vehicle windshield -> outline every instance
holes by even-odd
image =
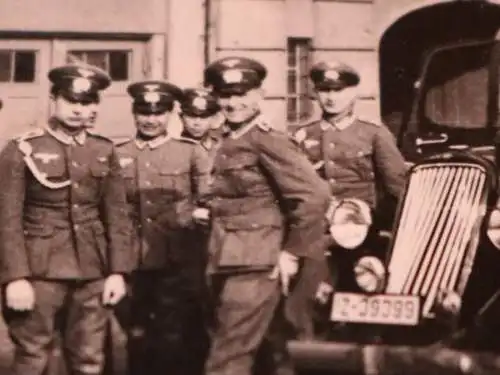
[[[488,117],[488,99],[490,90],[489,85],[490,74],[489,70],[492,51],[492,43],[484,44],[469,45],[443,49],[433,54],[427,68],[424,85],[423,102],[423,114],[429,122],[443,126],[464,129],[474,129],[483,128],[487,125]]]

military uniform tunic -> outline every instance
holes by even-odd
[[[3,151],[0,163],[0,174],[4,182],[0,194],[0,279],[3,284],[19,278],[32,277],[58,279],[96,279],[115,272],[124,272],[130,270],[129,258],[130,228],[126,220],[123,184],[119,173],[120,167],[111,141],[90,133],[83,133],[74,140],[50,129],[34,132],[9,143]],[[52,182],[71,181],[66,187],[54,189],[44,186],[27,167],[20,146],[21,142],[31,149],[31,157],[37,169]]]
[[[148,142],[135,139],[118,146],[119,161],[121,166],[121,173],[125,182],[129,207],[129,213],[134,223],[138,241],[135,245],[135,255],[139,269],[162,269],[169,260],[174,261],[190,249],[177,248],[172,238],[176,231],[192,227],[192,213],[198,201],[207,195],[208,191],[209,168],[208,161],[204,151],[196,142],[185,138],[175,139],[165,135]]]
[[[337,126],[332,124],[325,120],[315,121],[306,125],[293,129],[294,137],[316,168],[321,177],[325,179],[330,185],[332,195],[339,198],[359,198],[370,204],[372,208],[376,206],[377,198],[376,187],[380,181],[390,194],[397,198],[402,192],[405,180],[406,167],[402,156],[397,147],[393,136],[384,125],[375,124],[352,116],[343,119]]]

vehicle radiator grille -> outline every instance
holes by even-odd
[[[476,251],[475,246],[471,246],[471,239],[477,230],[486,209],[486,170],[479,165],[464,163],[439,163],[419,166],[412,171],[396,229],[389,265],[389,277],[387,287],[387,293],[411,295],[418,295],[422,297],[422,315],[427,318],[433,315],[432,309],[439,294],[443,291],[455,291],[462,295],[461,279]]]

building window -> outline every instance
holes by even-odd
[[[68,52],[67,60],[70,64],[76,61],[80,61],[92,65],[96,66],[106,71],[110,76],[113,81],[125,81],[129,79],[130,71],[129,73],[130,61],[130,51],[126,50],[121,50],[105,51],[101,50],[93,51],[88,51],[74,50]]]
[[[30,83],[35,81],[36,63],[36,51],[30,50],[0,50],[0,82],[5,83]]]
[[[287,121],[292,124],[303,121],[311,115],[312,107],[312,102],[310,96],[310,91],[309,72],[311,60],[311,40],[300,38],[288,38],[287,55],[288,59],[287,80]]]

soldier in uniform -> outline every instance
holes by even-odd
[[[125,182],[130,214],[134,224],[137,241],[134,247],[135,272],[132,276],[132,318],[129,334],[129,350],[131,374],[162,374],[166,373],[184,375],[199,372],[196,359],[192,357],[196,340],[191,336],[190,325],[198,316],[198,298],[193,277],[191,258],[198,249],[191,249],[191,238],[194,224],[193,213],[207,192],[209,172],[208,156],[198,142],[188,138],[173,138],[168,132],[168,124],[174,105],[182,96],[182,91],[170,83],[158,81],[142,81],[128,86],[128,92],[133,99],[132,109],[137,130],[136,136],[118,146],[119,160]]]
[[[220,108],[215,97],[207,89],[185,89],[183,92],[183,98],[181,102],[181,116],[183,121],[184,127],[183,131],[181,135],[184,137],[193,139],[199,142],[212,157],[218,143],[220,132],[216,126],[216,121],[215,117],[219,112]]]
[[[356,70],[342,62],[319,62],[311,69],[310,74],[322,112],[322,119],[292,129],[293,137],[314,165],[319,175],[329,183],[333,199],[356,198],[366,201],[375,213],[382,194],[388,194],[397,200],[403,190],[407,168],[403,157],[398,149],[394,138],[386,126],[362,119],[354,110],[358,95],[358,87],[360,77]],[[304,275],[316,275],[315,283],[319,283],[316,293],[317,300],[325,304],[333,289],[334,280],[328,275],[324,278],[318,278],[319,274],[315,269],[320,265],[311,263],[305,266]],[[335,256],[336,252],[331,248],[332,255],[331,261],[333,268],[343,266]],[[336,246],[330,242],[325,241],[325,247]],[[311,326],[306,336],[313,334]],[[374,222],[380,223],[381,219]]]
[[[125,192],[113,143],[108,139],[91,132],[85,128],[94,106],[99,102],[99,92],[109,86],[111,81],[107,74],[94,67],[70,65],[56,68],[49,72],[49,79],[53,84],[51,92],[55,113],[45,128],[37,128],[9,142],[0,156],[0,174],[3,184],[0,194],[0,255],[3,314],[15,348],[12,373],[19,375],[41,375],[46,368],[55,332],[56,316],[64,322],[62,336],[66,361],[71,375],[97,375],[102,373],[104,361],[104,341],[109,314],[106,305],[114,305],[124,296],[126,289],[123,275],[129,271],[130,227],[126,211]]]
[[[376,207],[377,199],[376,182],[381,181],[384,187],[392,196],[397,197],[402,193],[407,169],[402,155],[398,149],[394,137],[386,126],[362,119],[354,110],[358,94],[359,75],[352,67],[340,62],[319,62],[311,69],[310,74],[322,112],[322,119],[291,129],[295,139],[315,166],[320,176],[330,184],[332,195],[338,198],[357,198],[366,201],[372,208]]]
[[[282,293],[288,293],[291,280],[298,270],[300,260],[306,257],[324,256],[314,245],[315,241],[323,232],[323,218],[328,202],[328,187],[319,177],[308,160],[285,134],[274,129],[261,113],[260,105],[263,95],[261,85],[267,74],[266,68],[257,61],[245,58],[229,57],[212,62],[205,70],[205,82],[212,87],[226,120],[220,146],[215,154],[210,209],[212,228],[209,243],[209,262],[208,271],[212,276],[212,283],[217,299],[215,315],[216,320],[211,336],[211,347],[206,366],[206,375],[251,374],[255,353],[263,339],[280,299],[280,282]]]

